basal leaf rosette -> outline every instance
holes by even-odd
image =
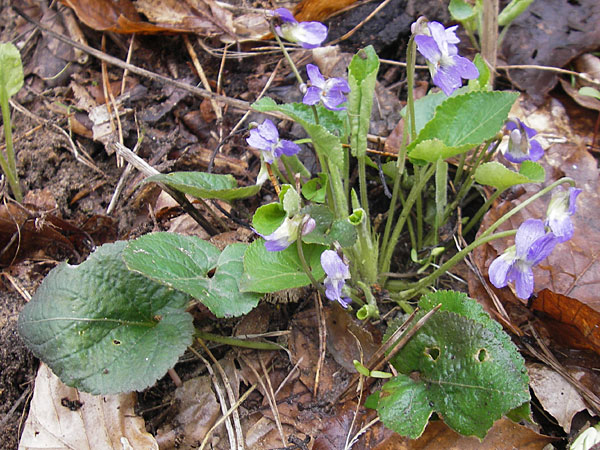
[[[18,325],[20,336],[35,355],[45,362],[65,384],[93,394],[109,394],[145,389],[172,368],[191,342],[194,329],[191,316],[185,310],[189,297],[128,270],[122,260],[122,253],[127,243],[121,241],[99,247],[87,260],[75,267],[64,262],[50,272],[20,315]]]

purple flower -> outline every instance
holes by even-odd
[[[310,80],[311,84],[303,98],[303,103],[307,105],[315,105],[321,101],[326,108],[330,110],[345,110],[347,107],[338,107],[347,100],[344,94],[350,92],[350,88],[346,80],[339,78],[329,78],[327,81],[320,72],[318,66],[309,63],[306,67],[308,76]]]
[[[283,154],[289,156],[294,155],[300,151],[300,147],[292,141],[279,139],[279,134],[277,129],[271,120],[267,119],[256,128],[250,130],[250,135],[246,140],[249,145],[263,151],[264,160],[269,164],[273,163],[274,159],[279,157]]]
[[[503,145],[501,150],[508,161],[515,163],[520,163],[526,160],[537,161],[543,156],[544,151],[540,144],[532,138],[538,134],[534,129],[527,127],[520,119],[511,119],[506,124],[506,129],[510,132],[507,144]]]
[[[349,297],[345,296],[343,297],[342,289],[345,284],[345,280],[349,279],[350,275],[348,265],[346,265],[336,251],[330,250],[326,250],[321,255],[321,265],[327,276],[324,281],[326,295],[329,300],[339,302],[342,307],[347,308],[352,301]]]
[[[298,215],[293,218],[286,217],[283,223],[272,233],[268,235],[264,235],[255,230],[255,232],[265,239],[265,246],[268,251],[280,251],[284,250],[297,240],[299,227],[302,227],[302,236],[303,236],[313,231],[316,226],[315,220],[306,215]]]
[[[550,200],[547,212],[545,224],[550,227],[551,231],[557,238],[559,242],[564,242],[570,239],[574,233],[574,227],[571,220],[571,216],[575,214],[576,210],[576,201],[577,197],[583,190],[571,187],[566,191],[559,187]]]
[[[503,288],[510,282],[515,282],[517,296],[522,299],[528,299],[533,292],[534,282],[532,267],[538,264],[548,256],[559,241],[552,232],[546,232],[543,221],[536,219],[527,219],[518,229],[515,238],[515,244],[494,260],[489,267],[489,279],[496,288]]]
[[[291,42],[298,43],[304,48],[309,49],[319,47],[323,41],[327,38],[328,29],[325,25],[319,22],[298,22],[294,17],[290,11],[284,8],[278,8],[273,12],[273,16],[281,19],[282,23],[280,26],[276,26],[275,30],[278,35]]]
[[[449,96],[462,85],[462,78],[467,79],[476,79],[479,75],[478,70],[474,64],[466,58],[459,56],[456,44],[460,42],[455,34],[456,26],[445,29],[443,25],[436,21],[427,23],[427,29],[430,34],[422,34],[415,36],[418,51],[426,58],[433,81],[436,86],[440,87],[445,94]]]

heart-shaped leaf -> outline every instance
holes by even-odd
[[[524,161],[521,165],[518,173],[508,168],[496,161],[485,163],[478,167],[475,173],[475,179],[479,184],[493,186],[500,190],[504,190],[515,185],[529,183],[537,183],[545,181],[545,170],[540,164],[530,161]]]
[[[222,253],[212,244],[196,237],[164,232],[158,232],[145,235],[129,243],[124,252],[123,258],[128,268],[162,284],[184,292],[199,300],[218,317],[231,317],[246,314],[258,304],[260,296],[256,294],[239,292],[238,282],[243,272],[243,255],[246,249],[246,244],[237,243],[228,245]]]
[[[126,242],[121,241],[101,246],[85,261],[78,266],[62,263],[48,274],[29,303],[24,308],[19,318],[19,333],[33,353],[44,361],[64,383],[94,394],[108,394],[145,389],[166,373],[177,361],[191,341],[194,329],[191,316],[184,311],[190,297],[128,270],[121,259]]]

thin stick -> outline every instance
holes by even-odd
[[[320,373],[322,369],[324,362],[326,351],[326,329],[325,318],[323,312],[323,308],[320,294],[317,290],[315,293],[315,303],[317,311],[317,315],[319,339],[319,357],[316,369],[315,376],[315,383],[313,391],[313,397],[317,398],[320,377]]]
[[[292,376],[298,368],[305,356],[301,356],[300,358],[277,388],[274,393],[275,397],[285,385],[290,380]]]
[[[391,0],[385,0],[380,4],[364,19],[351,30],[339,38],[335,40],[328,44],[328,46],[336,45],[338,43],[350,37],[357,31],[361,28],[369,21],[386,6]]]
[[[268,376],[268,372],[264,363],[262,356],[262,354],[258,354],[258,359],[265,378],[267,387],[270,395],[273,401],[274,408],[274,412],[277,426],[282,439],[285,446],[285,436],[281,422],[277,404],[270,377]]]

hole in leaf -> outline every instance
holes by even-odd
[[[121,345],[121,341],[116,339],[113,339],[113,344],[119,346],[117,345]]]
[[[435,347],[431,348],[426,348],[425,350],[425,354],[430,357],[433,361],[437,361],[440,355],[440,350],[438,347]]]
[[[479,362],[483,362],[487,360],[488,358],[488,354],[486,350],[487,349],[481,348],[483,349],[479,349],[476,356]]]
[[[214,268],[212,269],[207,272],[207,276],[208,278],[212,278],[215,274],[216,270],[216,268]]]

